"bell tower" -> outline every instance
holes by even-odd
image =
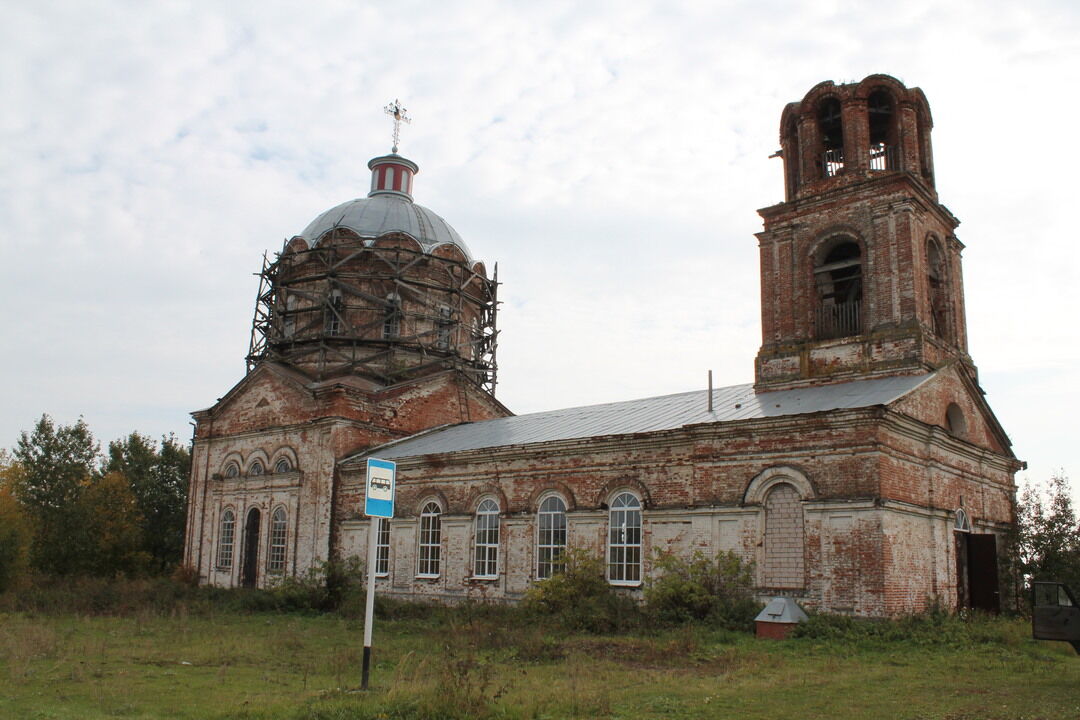
[[[871,75],[858,83],[837,85],[830,81],[817,84],[801,101],[789,104],[781,116],[780,137],[785,179],[785,202],[760,210],[765,226],[759,234],[762,304],[762,345],[756,360],[756,387],[770,389],[924,372],[957,361],[975,371],[968,356],[961,270],[962,245],[953,234],[959,222],[937,199],[930,137],[933,120],[924,94],[887,75]]]

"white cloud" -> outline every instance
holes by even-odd
[[[490,268],[498,260],[502,287],[500,397],[519,412],[700,387],[710,366],[720,384],[749,381],[758,340],[756,209],[782,200],[782,166],[766,157],[776,148],[780,111],[818,82],[888,72],[925,89],[934,112],[938,190],[961,220],[972,353],[1007,429],[1032,465],[1078,467],[1080,458],[1053,424],[1080,401],[1074,376],[1079,340],[1060,320],[1080,305],[1070,202],[1079,151],[1071,140],[1080,60],[1080,13],[1071,2],[901,2],[882,9],[861,3],[707,2],[502,3],[490,2],[316,3],[300,8],[274,3],[34,3],[0,9],[0,146],[5,154],[0,167],[0,304],[8,309],[0,445],[8,445],[45,410],[68,422],[81,413],[105,440],[131,430],[187,433],[187,410],[209,405],[241,377],[260,259],[326,208],[366,192],[368,158],[388,150],[390,130],[380,107],[398,96],[416,120],[404,130],[402,150],[422,165],[415,195],[451,222]]]

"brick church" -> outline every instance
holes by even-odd
[[[197,411],[185,558],[206,584],[262,587],[331,559],[366,555],[370,521],[362,515],[366,458],[398,462],[396,517],[378,521],[375,568],[381,593],[408,598],[513,600],[561,568],[566,547],[579,547],[605,558],[608,581],[636,594],[659,554],[734,550],[753,563],[760,595],[791,595],[810,608],[872,617],[915,611],[934,600],[955,607],[998,608],[998,540],[1014,521],[1014,474],[1022,466],[984,397],[967,345],[958,220],[938,201],[932,157],[930,109],[923,93],[883,74],[853,84],[821,83],[783,110],[780,125],[785,201],[759,211],[762,344],[755,361],[755,383],[517,416],[495,399],[497,279],[442,217],[412,201],[417,165],[394,152],[370,160],[371,192],[322,213],[263,267],[246,376],[209,409]]]

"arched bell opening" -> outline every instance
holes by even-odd
[[[830,339],[861,334],[862,266],[861,248],[858,243],[849,238],[839,238],[834,244],[827,245],[814,269],[814,274],[818,303],[815,319],[815,338],[820,339]]]

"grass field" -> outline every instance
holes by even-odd
[[[0,718],[435,718],[452,717],[567,718],[975,718],[1080,718],[1080,660],[1069,645],[1033,642],[1023,621],[978,620],[979,628],[959,639],[927,633],[908,639],[846,638],[759,641],[748,635],[691,627],[662,632],[611,636],[567,635],[495,614],[433,613],[432,617],[379,621],[376,626],[372,691],[358,693],[363,624],[333,614],[309,615],[221,613],[191,617],[182,612],[165,617],[143,612],[124,617],[0,615]]]

